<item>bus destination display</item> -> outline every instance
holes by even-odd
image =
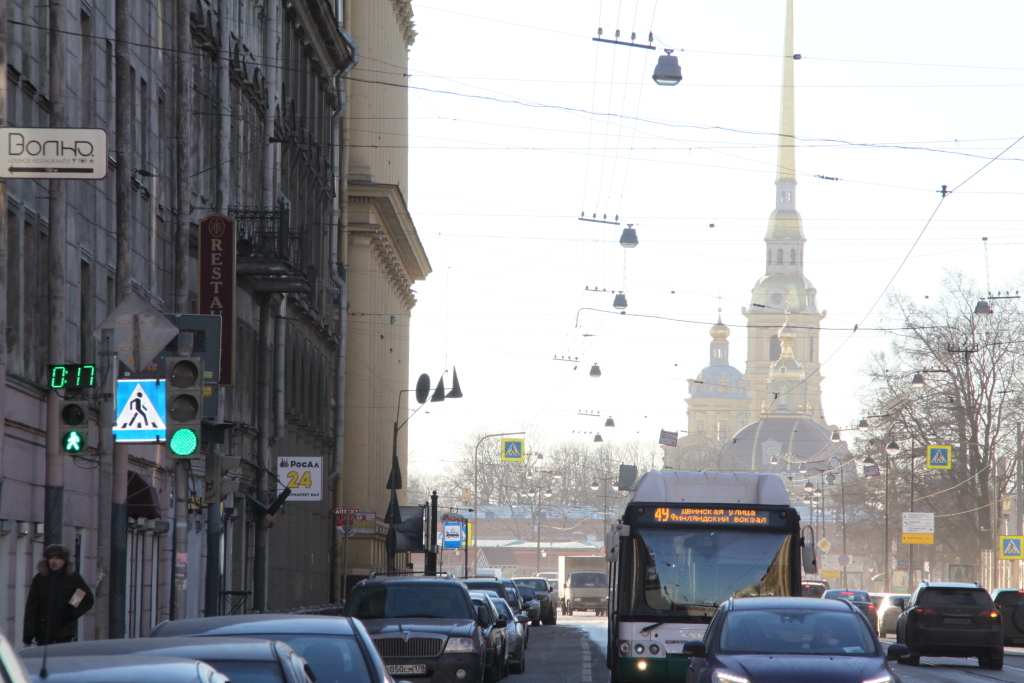
[[[706,524],[740,526],[773,527],[788,527],[787,515],[777,510],[759,510],[748,508],[672,506],[646,506],[637,510],[638,522],[647,523],[682,524]]]

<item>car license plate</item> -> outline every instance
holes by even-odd
[[[949,624],[964,625],[971,625],[971,619],[967,618],[952,618],[948,617],[943,619],[943,623]]]
[[[424,675],[427,673],[426,668],[426,664],[390,664],[385,666],[390,675]]]

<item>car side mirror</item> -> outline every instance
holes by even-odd
[[[529,621],[529,617],[528,616],[524,614],[520,614],[517,619],[519,624],[525,624]]]
[[[702,658],[707,656],[706,646],[703,641],[697,640],[687,641],[683,646],[683,654],[692,657],[698,657]]]
[[[888,661],[895,661],[901,658],[908,657],[910,654],[910,650],[908,646],[904,644],[891,644],[888,648],[886,657]]]
[[[485,627],[489,626],[489,617],[488,613],[486,609],[483,605],[478,605],[476,609],[477,609],[477,621],[480,626]]]
[[[499,618],[495,624],[495,627],[501,629],[506,628],[508,624],[508,621],[504,618]]]
[[[892,601],[892,605],[901,611],[903,611],[906,609],[905,600],[902,598],[894,598]]]

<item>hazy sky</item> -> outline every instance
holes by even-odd
[[[457,368],[465,398],[427,407],[409,422],[411,469],[426,469],[456,457],[453,446],[475,433],[527,430],[534,447],[599,429],[606,440],[657,439],[659,429],[686,429],[686,382],[708,363],[709,328],[720,305],[731,331],[731,364],[743,370],[747,354],[742,309],[764,268],[764,234],[773,205],[785,0],[472,2],[429,0],[413,3],[418,37],[410,52],[410,208],[434,272],[416,287],[418,302],[412,313],[410,376]],[[1014,1],[866,0],[856,3],[795,0],[797,166],[797,201],[807,239],[804,267],[824,310],[821,350],[825,418],[844,427],[861,416],[865,358],[890,343],[885,332],[854,328],[892,327],[897,321],[885,315],[885,293],[899,291],[920,303],[937,294],[945,269],[960,269],[985,288],[984,236],[988,236],[992,289],[1018,281],[1024,234],[1024,145],[1013,146],[1024,133],[1024,3]],[[649,76],[664,47],[677,50],[684,78],[676,87],[658,87]],[[598,28],[646,43],[651,31],[659,52],[593,42]],[[626,252],[617,242],[624,225],[634,223],[641,245]],[[620,226],[580,222],[580,213],[619,216]],[[622,290],[628,298],[627,316],[613,312],[613,293]],[[595,381],[587,373],[596,361],[604,375]],[[618,426],[613,432],[601,429],[610,414]],[[552,358],[579,357],[578,367]],[[942,200],[940,186],[956,190]]]

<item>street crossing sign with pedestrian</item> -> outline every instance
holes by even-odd
[[[1024,559],[1024,536],[999,536],[1000,546],[1000,550],[999,555],[1000,559],[1007,559],[1020,560]]]
[[[155,379],[118,379],[116,394],[114,436],[118,442],[160,442],[166,440],[166,391],[164,381]]]
[[[523,461],[525,457],[524,439],[501,439],[501,457],[503,461]]]
[[[926,467],[932,469],[951,469],[952,465],[952,447],[947,445],[928,445],[927,452]]]

